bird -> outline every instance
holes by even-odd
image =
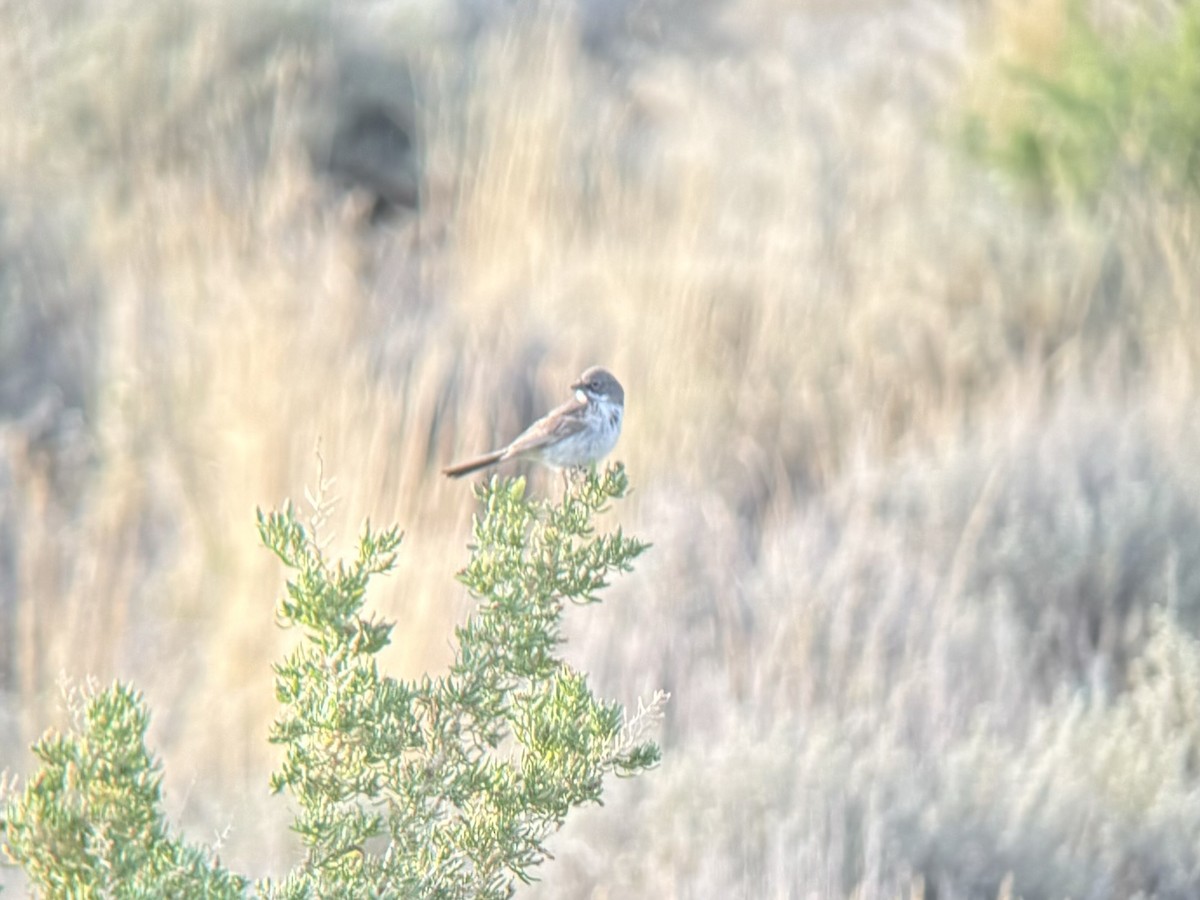
[[[555,469],[565,470],[582,468],[603,459],[614,449],[621,432],[624,409],[624,390],[616,378],[604,367],[593,366],[582,373],[570,387],[574,394],[571,398],[536,421],[507,445],[480,456],[447,466],[442,471],[448,477],[459,478],[508,460],[521,459],[533,460]]]

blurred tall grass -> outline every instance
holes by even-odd
[[[280,574],[254,542],[252,510],[311,484],[317,443],[341,498],[333,530],[349,539],[364,516],[408,531],[400,571],[376,603],[399,622],[393,663],[407,674],[442,665],[463,598],[453,582],[472,507],[468,491],[437,476],[438,465],[514,434],[588,364],[603,361],[625,382],[630,407],[620,449],[638,493],[614,515],[656,547],[601,607],[578,615],[570,651],[603,691],[629,703],[659,687],[672,691],[663,767],[560,835],[538,896],[776,896],[1100,897],[1196,894],[1197,628],[1200,552],[1195,401],[1200,251],[1194,193],[1123,165],[1089,181],[1086,205],[1067,202],[1072,157],[1037,171],[1031,193],[959,150],[964,116],[1061,150],[1068,121],[1027,85],[1075,84],[1081,27],[1098,59],[1117,59],[1127,24],[1185,46],[1194,7],[1111,1],[1075,13],[1059,2],[787,3],[625,4],[610,18],[547,2],[458,29],[450,6],[60,2],[0,4],[0,539],[0,754],[20,772],[24,745],[57,715],[58,675],[131,678],[148,693],[174,811],[195,838],[222,835],[222,860],[253,875],[281,871],[295,852],[280,804],[266,797],[269,666],[281,649],[271,612]],[[371,224],[360,200],[313,171],[309,141],[350,59],[401,60],[382,92],[409,97],[422,160],[420,213]]]

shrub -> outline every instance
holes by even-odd
[[[161,764],[146,748],[144,738],[150,715],[141,696],[129,687],[118,684],[89,698],[75,733],[64,735],[49,733],[32,747],[41,765],[20,796],[10,801],[4,813],[4,850],[23,869],[33,885],[50,897],[118,896],[122,897],[201,896],[219,898],[239,896],[248,882],[222,868],[210,852],[186,843],[172,833],[161,812]]]
[[[658,762],[659,749],[639,736],[665,700],[661,695],[646,713],[627,723],[621,705],[595,699],[584,676],[558,657],[564,602],[593,603],[613,571],[627,571],[646,545],[621,533],[595,535],[591,519],[628,487],[622,468],[578,482],[558,504],[527,499],[523,481],[494,481],[477,492],[484,511],[475,521],[471,560],[459,577],[479,603],[475,614],[456,631],[455,659],[446,675],[403,681],[381,672],[376,656],[388,643],[393,624],[363,613],[369,579],[392,570],[401,533],[363,528],[354,562],[329,562],[318,539],[325,511],[319,500],[310,527],[301,524],[293,507],[258,516],[261,540],[294,572],[277,612],[283,626],[301,628],[305,638],[274,671],[281,710],[270,736],[285,752],[272,789],[291,792],[301,807],[294,826],[307,851],[301,865],[281,882],[256,885],[260,896],[296,897],[333,896],[505,897],[547,857],[543,843],[574,807],[601,800],[604,774],[635,775]],[[212,853],[174,838],[160,810],[161,767],[144,745],[149,715],[139,695],[119,684],[93,696],[75,733],[46,736],[34,748],[42,767],[4,809],[5,849],[37,888],[53,896],[241,895],[249,881],[223,869]]]

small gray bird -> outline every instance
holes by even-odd
[[[617,379],[604,368],[596,366],[586,370],[572,386],[573,397],[531,425],[508,445],[478,457],[443,468],[444,475],[457,478],[510,459],[530,459],[556,469],[568,469],[588,466],[607,456],[615,447],[621,431],[624,407],[624,391]]]

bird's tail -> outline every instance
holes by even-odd
[[[459,478],[497,463],[503,459],[506,449],[500,449],[478,457],[454,464],[443,469],[443,475],[454,478]]]

